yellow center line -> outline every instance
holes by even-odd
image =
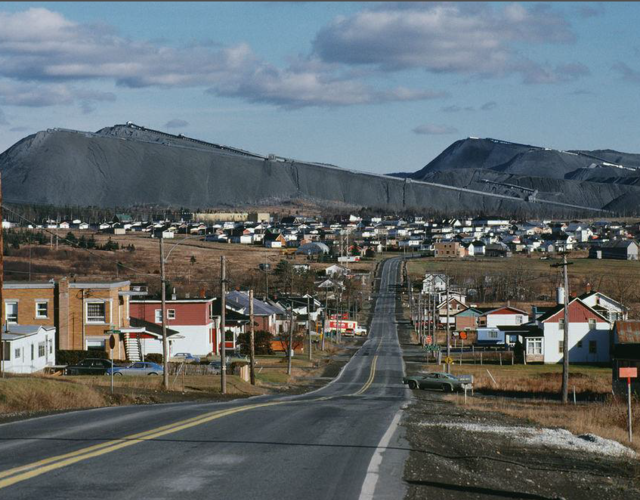
[[[357,396],[363,394],[371,385],[372,384],[375,377],[375,373],[378,356],[376,355],[373,360],[371,366],[370,374],[368,379],[364,386],[357,392],[352,395]]]
[[[143,432],[111,440],[64,454],[47,458],[42,460],[0,472],[0,489],[85,460],[103,455],[137,444],[197,426],[233,414],[259,408],[278,405],[305,402],[325,401],[333,398],[332,395],[309,400],[271,402],[244,406],[225,410],[219,410],[173,423]],[[369,378],[365,384],[355,395],[359,395],[365,392],[371,385],[374,379],[378,355],[376,355],[372,362]]]

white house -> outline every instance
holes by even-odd
[[[430,293],[441,292],[446,290],[446,275],[442,274],[432,273],[426,273],[424,278],[422,282],[423,284],[423,293]]]
[[[628,320],[628,308],[619,302],[599,292],[590,290],[579,297],[584,303],[609,320],[612,324],[618,320]]]
[[[529,321],[529,316],[525,311],[509,306],[505,306],[487,312],[479,318],[479,325],[490,328],[502,326],[517,326],[525,324]]]
[[[46,327],[38,325],[20,325],[14,324],[4,328],[2,337],[4,357],[3,362],[3,368],[6,372],[27,374],[37,372],[55,364],[55,354],[56,346],[55,341],[56,327]]]
[[[569,361],[575,363],[608,363],[610,359],[610,322],[603,316],[587,305],[578,298],[573,298],[569,303]],[[525,343],[526,355],[542,353],[542,359],[538,359],[546,363],[560,363],[563,357],[564,321],[564,306],[559,304],[537,319],[540,336],[527,336]]]

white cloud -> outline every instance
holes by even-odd
[[[446,125],[427,124],[423,124],[413,129],[413,132],[419,135],[444,135],[457,134],[458,130],[454,127]]]
[[[90,26],[72,22],[60,14],[43,8],[31,8],[23,12],[0,14],[0,75],[4,80],[29,82],[26,88],[12,88],[2,97],[5,104],[32,106],[69,104],[77,100],[86,114],[92,112],[96,102],[107,100],[103,97],[83,97],[67,84],[84,80],[108,81],[122,87],[138,88],[147,87],[202,87],[217,95],[238,97],[249,101],[268,103],[287,108],[311,106],[340,106],[395,101],[411,101],[437,98],[447,94],[431,90],[403,88],[379,89],[365,83],[362,77],[315,58],[298,58],[287,68],[281,69],[259,59],[246,43],[225,47],[209,43],[178,48],[123,37],[105,26]]]
[[[404,4],[385,4],[361,11],[349,17],[339,17],[319,32],[313,43],[314,53],[326,62],[350,65],[368,65],[383,71],[396,71],[417,68],[436,73],[448,73],[497,77],[522,71],[517,50],[517,43],[572,43],[576,38],[567,20],[548,6],[540,5],[526,6],[511,4],[497,9],[485,4],[408,3]]]

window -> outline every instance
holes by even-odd
[[[492,339],[497,339],[498,337],[498,330],[490,330],[488,333],[488,337]]]
[[[36,308],[35,317],[38,318],[48,318],[48,302],[46,301],[37,301],[36,304]]]
[[[45,342],[40,342],[38,345],[38,357],[44,357],[46,353],[46,347]]]
[[[578,347],[576,348],[581,348],[583,347],[583,343],[582,340],[579,340],[576,345]]]
[[[564,330],[564,327],[565,323],[564,318],[560,319],[559,319],[558,323],[558,327],[560,330]]]
[[[594,319],[589,319],[589,329],[592,330],[596,329],[596,320]]]
[[[542,339],[538,339],[534,338],[532,339],[528,339],[527,342],[527,354],[530,355],[542,355]]]
[[[18,302],[6,302],[5,307],[6,311],[5,316],[7,323],[18,323]]]
[[[563,354],[564,345],[564,341],[562,340],[558,342],[558,353]]]
[[[14,351],[14,358],[15,360],[19,360],[21,355],[21,350],[20,348],[16,348]]]
[[[176,313],[175,309],[168,309],[167,312],[167,318],[170,319],[175,319],[176,317]]]
[[[87,305],[87,315],[86,319],[87,323],[104,323],[106,314],[106,306],[104,302],[88,302]]]
[[[589,341],[589,353],[592,354],[597,354],[597,341]]]
[[[523,321],[523,317],[520,315],[516,315],[516,323],[517,325],[521,325]]]
[[[5,361],[10,361],[10,348],[9,343],[5,341],[0,344],[2,351],[0,354],[2,354],[2,359]]]
[[[155,322],[158,323],[162,323],[162,310],[160,309],[156,309],[155,312]]]

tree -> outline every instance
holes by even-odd
[[[254,347],[256,355],[273,355],[273,350],[271,346],[271,341],[273,337],[269,331],[259,330],[254,333]],[[238,343],[242,354],[248,355],[250,348],[250,333],[246,332],[238,336]]]
[[[68,244],[75,247],[76,246],[78,241],[76,237],[72,232],[68,232],[66,236],[65,237],[67,244]]]

